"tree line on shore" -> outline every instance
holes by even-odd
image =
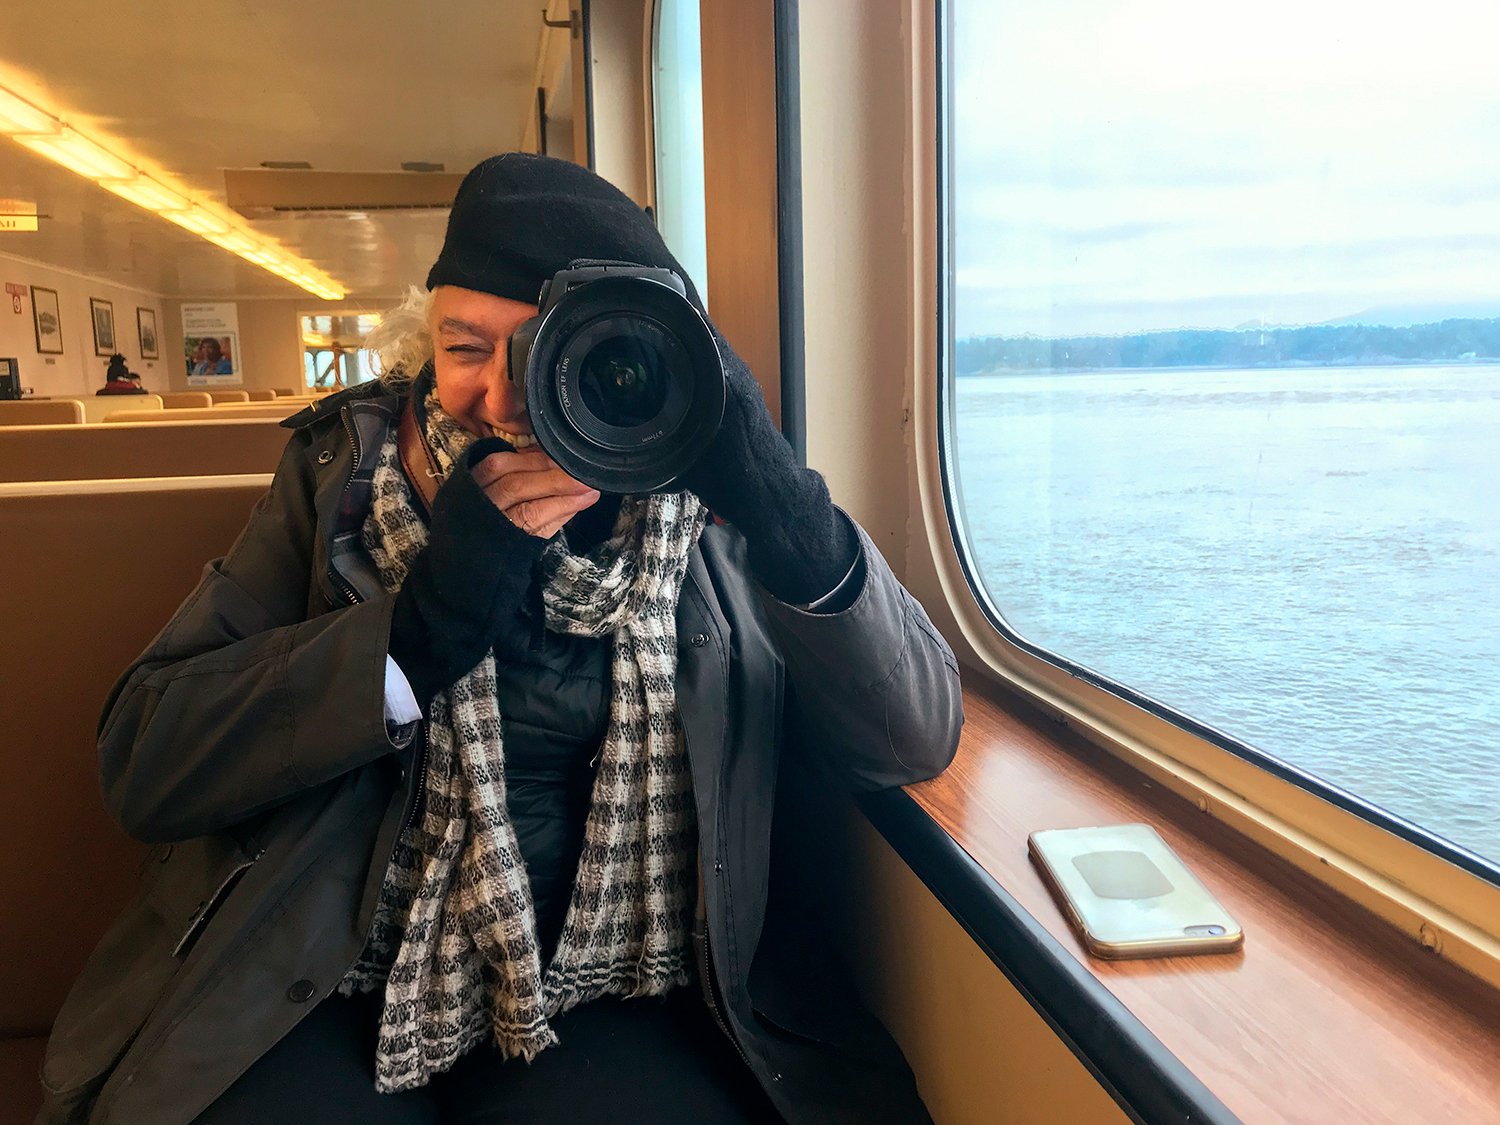
[[[1185,329],[1116,336],[1097,335],[1053,338],[1026,336],[989,336],[960,338],[956,344],[956,368],[959,376],[999,370],[1082,370],[1112,368],[1218,367],[1241,368],[1325,365],[1367,366],[1419,363],[1500,362],[1500,319],[1458,319],[1401,327],[1355,324],[1224,330]]]

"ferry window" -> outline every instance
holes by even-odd
[[[377,377],[371,354],[361,344],[379,322],[379,314],[309,314],[301,317],[305,388],[331,388],[354,385]]]
[[[1267,0],[1250,8],[1188,0],[951,0],[945,11],[951,225],[948,233],[949,483],[969,565],[990,605],[1019,639],[1220,731],[1493,861],[1500,861],[1500,472],[1500,164],[1492,141],[1500,113],[1500,81],[1491,57],[1500,22],[1494,0],[1434,0],[1420,10],[1356,0]]]
[[[655,159],[655,216],[664,240],[690,276],[702,299],[707,302],[707,277],[700,19],[698,0],[657,0],[654,14],[652,86]]]

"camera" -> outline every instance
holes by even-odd
[[[671,270],[620,262],[576,260],[544,284],[539,299],[539,314],[520,325],[509,340],[509,378],[523,387],[531,427],[542,449],[570,476],[603,492],[638,494],[667,491],[706,449],[720,428],[725,404],[725,377],[721,358],[709,325],[687,297],[684,280]]]

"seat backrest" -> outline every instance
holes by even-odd
[[[0,482],[39,481],[133,477],[173,477],[274,471],[290,435],[272,419],[215,416],[212,420],[12,427],[0,428]],[[9,540],[9,529],[0,529],[0,537]]]
[[[300,395],[305,393],[305,391],[292,388],[273,388],[273,394],[279,397],[291,397]]]
[[[253,389],[246,391],[249,401],[256,402],[274,401],[277,396],[275,391],[271,390],[261,390]]]
[[[85,422],[90,423],[102,422],[112,413],[124,410],[163,410],[162,396],[154,394],[141,395],[119,395],[97,396],[82,400]]]
[[[251,397],[245,390],[215,389],[208,392],[214,404],[249,402]]]
[[[0,426],[80,424],[86,420],[82,400],[68,399],[22,399],[18,400],[0,400]]]
[[[211,395],[207,392],[199,391],[187,392],[163,392],[161,396],[164,408],[169,409],[194,408],[206,408],[212,406],[213,402]]]
[[[301,410],[304,404],[278,399],[274,402],[252,403],[235,403],[197,408],[181,408],[164,412],[136,411],[125,411],[112,414],[106,419],[107,423],[199,420],[237,418],[268,418],[283,419]]]
[[[156,635],[195,585],[206,562],[229,548],[271,478],[250,476],[0,485],[0,528],[4,528],[6,568],[0,587],[0,620],[5,623],[0,655],[0,768],[0,901],[5,907],[0,930],[0,1038],[44,1034],[92,947],[135,891],[135,876],[146,849],[126,836],[103,809],[96,753],[96,725],[111,684]]]
[[[298,412],[307,406],[315,404],[319,399],[300,397],[278,397],[270,401],[254,401],[243,403],[230,403],[218,404],[213,408],[223,416],[230,417],[248,415],[257,416],[273,409],[281,411],[284,416],[289,416]]]

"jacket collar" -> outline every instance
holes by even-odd
[[[347,405],[368,400],[388,400],[393,409],[398,407],[402,396],[391,390],[379,380],[371,380],[328,396],[283,420],[280,425],[290,429],[299,430],[337,414]]]
[[[309,451],[318,450],[319,471],[315,499],[318,526],[326,530],[327,574],[337,600],[352,604],[381,595],[383,588],[377,568],[362,546],[362,527],[369,510],[378,453],[393,430],[403,403],[402,397],[377,383],[357,386],[318,403],[282,424],[300,430],[322,426],[322,438],[310,442]],[[324,463],[329,441],[337,441],[344,438],[344,453]],[[336,417],[342,424],[337,429],[332,422]]]

